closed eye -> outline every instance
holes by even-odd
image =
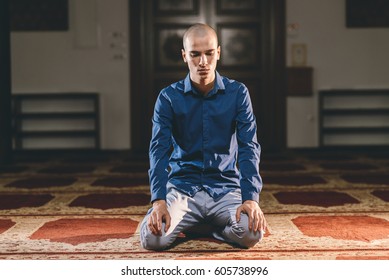
[[[201,52],[193,51],[192,52],[191,50],[190,55],[192,58],[194,57],[198,57],[201,56]],[[205,55],[209,56],[213,56],[215,54],[215,50],[209,50],[205,52]]]
[[[190,52],[190,56],[192,57],[196,57],[200,56],[200,52]]]

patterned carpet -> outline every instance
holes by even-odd
[[[269,230],[261,243],[249,250],[243,250],[204,236],[189,237],[182,235],[171,250],[163,252],[144,251],[139,244],[139,223],[149,207],[149,194],[146,162],[127,159],[126,156],[99,155],[84,157],[44,158],[19,158],[14,164],[0,167],[0,259],[279,259],[389,259],[389,157],[384,154],[356,154],[301,153],[293,155],[264,156],[260,167],[264,182],[264,187],[260,202],[269,224]]]

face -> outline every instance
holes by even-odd
[[[215,73],[217,62],[220,58],[220,46],[217,45],[217,39],[215,35],[208,31],[205,35],[201,36],[196,36],[196,34],[189,34],[184,43],[185,49],[182,50],[182,55],[184,62],[188,64],[190,75],[191,80],[196,83],[201,84],[208,84],[213,82],[215,78]]]

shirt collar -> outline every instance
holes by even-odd
[[[216,70],[215,72],[215,85],[214,87],[208,95],[208,96],[213,95],[220,91],[224,91],[225,90],[225,86],[220,75]],[[193,87],[190,79],[190,74],[188,73],[184,81],[184,93],[187,93],[192,92],[196,94],[198,94],[197,90]]]

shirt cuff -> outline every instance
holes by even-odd
[[[165,189],[160,189],[160,190],[156,192],[152,192],[150,202],[152,203],[156,200],[166,200],[166,189],[164,190]]]
[[[258,202],[259,202],[259,193],[255,192],[243,193],[242,191],[242,202],[246,201],[247,200],[252,200]]]

